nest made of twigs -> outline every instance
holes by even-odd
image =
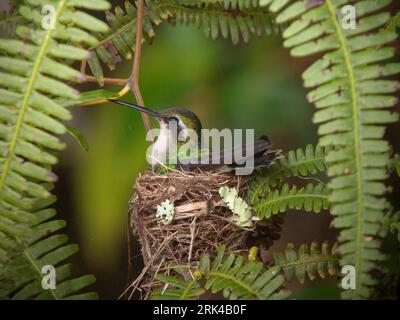
[[[148,172],[141,174],[136,180],[134,193],[130,201],[131,226],[141,245],[143,258],[145,266],[141,275],[135,282],[135,288],[139,287],[145,291],[149,291],[154,284],[154,276],[159,272],[165,273],[174,266],[196,267],[201,253],[207,253],[213,256],[220,245],[225,245],[227,252],[237,252],[244,249],[247,236],[254,231],[255,227],[249,228],[239,227],[233,220],[233,214],[222,200],[219,194],[220,188],[225,186],[237,189],[239,196],[244,197],[249,177],[239,176],[229,173],[208,173],[202,172],[190,173],[175,171],[169,171],[163,174]],[[165,224],[156,216],[157,206],[168,199],[174,204],[175,211],[172,224]]]

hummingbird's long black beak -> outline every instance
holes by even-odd
[[[107,99],[108,101],[121,105],[143,112],[152,116],[156,118],[159,118],[160,116],[161,115],[157,112],[141,106],[134,104],[129,103],[122,101],[117,100]]]

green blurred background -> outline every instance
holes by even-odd
[[[292,59],[287,50],[282,48],[280,36],[276,35],[255,38],[248,44],[234,45],[228,40],[213,41],[205,38],[201,31],[193,27],[174,27],[164,23],[156,31],[154,42],[143,46],[140,81],[141,90],[146,105],[155,109],[176,106],[188,108],[199,115],[205,128],[255,128],[256,135],[267,134],[275,147],[285,151],[317,142],[316,126],[311,123],[314,107],[306,101],[300,74],[310,62],[304,59]],[[106,104],[96,106],[75,109],[71,125],[83,132],[89,144],[89,151],[85,152],[69,137],[65,137],[70,146],[62,155],[57,171],[60,178],[56,191],[59,199],[57,204],[59,213],[69,221],[68,232],[73,240],[81,246],[81,254],[75,259],[80,272],[91,272],[97,276],[96,288],[104,299],[118,298],[126,285],[127,273],[126,232],[128,205],[135,179],[140,172],[149,168],[144,157],[148,146],[140,116],[137,112],[114,105]],[[289,241],[298,244],[315,240],[334,239],[335,232],[329,228],[330,218],[326,212],[317,215],[294,212],[287,216],[281,239],[271,248],[282,250]],[[302,287],[295,297],[306,298],[338,298],[337,290],[333,279],[322,283],[317,281],[311,284],[317,289],[310,292],[310,283]],[[125,61],[106,76],[124,78],[129,76],[132,61]],[[136,272],[141,268],[140,258],[135,260]],[[131,94],[123,100],[135,101]],[[136,245],[135,254],[140,255],[139,249]]]

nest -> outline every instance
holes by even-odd
[[[239,227],[233,220],[233,213],[222,200],[219,194],[220,188],[226,186],[238,190],[239,196],[243,197],[246,193],[249,177],[238,176],[228,173],[184,173],[176,171],[170,171],[163,174],[157,174],[149,172],[144,173],[137,178],[135,186],[135,191],[130,201],[130,222],[134,233],[139,239],[142,249],[142,254],[145,266],[142,273],[130,287],[134,289],[140,287],[146,298],[157,282],[153,278],[158,272],[167,273],[175,266],[184,266],[191,269],[197,266],[201,254],[208,253],[212,257],[220,245],[225,245],[228,252],[237,252],[246,249],[246,242],[253,237],[256,231],[255,225],[251,228]],[[166,224],[156,217],[157,207],[167,199],[174,205],[174,214],[172,223]],[[277,217],[269,221],[267,226],[264,225],[264,233],[269,235],[267,243],[279,237],[281,219]]]

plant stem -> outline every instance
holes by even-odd
[[[142,42],[142,36],[144,8],[144,0],[137,0],[137,23],[136,34],[135,49],[133,65],[132,72],[128,81],[129,86],[133,92],[135,96],[137,102],[140,106],[144,106],[144,102],[140,91],[139,84],[139,75],[141,54]],[[151,125],[149,117],[147,114],[142,112],[141,114],[143,122],[147,132],[151,131]]]
[[[86,59],[81,61],[80,71],[83,76],[85,77],[85,81],[90,82],[98,82],[97,78],[86,74],[86,69],[87,61]],[[122,85],[126,85],[129,79],[109,78],[103,78],[104,83],[109,84]]]
[[[104,83],[107,84],[124,85],[128,82],[128,79],[112,78],[103,78]],[[85,76],[85,80],[88,82],[95,82],[97,83],[98,81],[94,76],[86,75]]]

